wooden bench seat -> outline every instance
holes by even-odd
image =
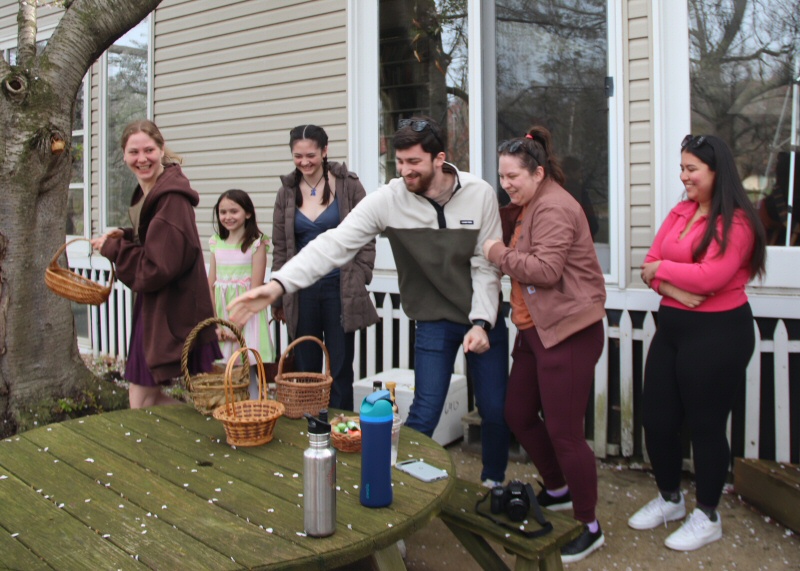
[[[516,556],[515,571],[559,571],[563,569],[560,553],[560,547],[578,536],[581,528],[580,524],[567,515],[543,509],[545,516],[553,525],[553,531],[541,537],[529,539],[497,524],[475,513],[475,503],[489,491],[482,486],[461,479],[457,479],[453,490],[444,506],[440,517],[461,543],[485,571],[508,571],[508,567],[489,544],[487,540],[502,546],[507,552]],[[489,510],[489,499],[480,507]],[[537,529],[534,522],[529,531]]]

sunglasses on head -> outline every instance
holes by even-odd
[[[415,132],[421,132],[428,128],[444,150],[445,146],[443,142],[436,132],[433,126],[428,120],[401,119],[398,123],[398,130],[407,127],[411,128]]]
[[[497,152],[503,154],[516,154],[521,150],[522,150],[531,156],[538,166],[539,161],[525,143],[525,140],[519,139],[515,140],[508,140],[501,143],[498,147]]]
[[[706,136],[694,136],[690,134],[683,139],[681,146],[681,150],[695,149],[705,144],[706,140]]]

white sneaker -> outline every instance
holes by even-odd
[[[665,541],[665,545],[673,550],[684,551],[690,551],[695,550],[719,539],[722,537],[722,532],[721,517],[717,511],[717,521],[712,522],[704,512],[699,509],[695,509],[679,530],[670,535]]]
[[[501,482],[495,481],[490,479],[486,479],[482,481],[482,486],[490,489],[495,487],[497,486],[501,486],[504,484]]]
[[[657,497],[639,510],[629,518],[628,523],[629,527],[639,530],[645,530],[652,529],[668,522],[678,520],[684,518],[686,514],[685,501],[682,492],[680,495],[680,501],[677,503],[664,500],[660,492]]]

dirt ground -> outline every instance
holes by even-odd
[[[723,526],[723,539],[696,551],[687,553],[673,551],[663,546],[663,540],[680,526],[680,522],[671,522],[669,526],[647,531],[634,531],[627,526],[627,517],[655,496],[656,489],[652,475],[647,471],[598,462],[599,492],[598,517],[605,534],[605,545],[585,560],[565,566],[566,571],[671,571],[675,570],[762,571],[800,570],[800,536],[750,506],[729,490],[724,494],[720,507]],[[406,564],[409,570],[438,570],[481,571],[479,567],[440,520],[436,519],[406,541]],[[458,442],[448,448],[453,455],[459,477],[472,480],[480,478],[481,459]],[[533,482],[537,475],[532,464],[511,462],[506,477]],[[694,489],[688,477],[682,486],[687,495],[687,509],[694,508]],[[497,549],[510,568],[514,568],[514,557]]]

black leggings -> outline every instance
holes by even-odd
[[[658,313],[658,327],[647,356],[643,397],[643,419],[646,445],[659,490],[676,492],[680,487],[682,464],[681,426],[685,420],[690,430],[697,487],[697,502],[712,509],[718,505],[730,464],[730,449],[726,433],[727,421],[735,396],[745,379],[747,365],[753,352],[755,341],[753,317],[748,303],[730,311],[709,313],[684,310],[661,306]]]

